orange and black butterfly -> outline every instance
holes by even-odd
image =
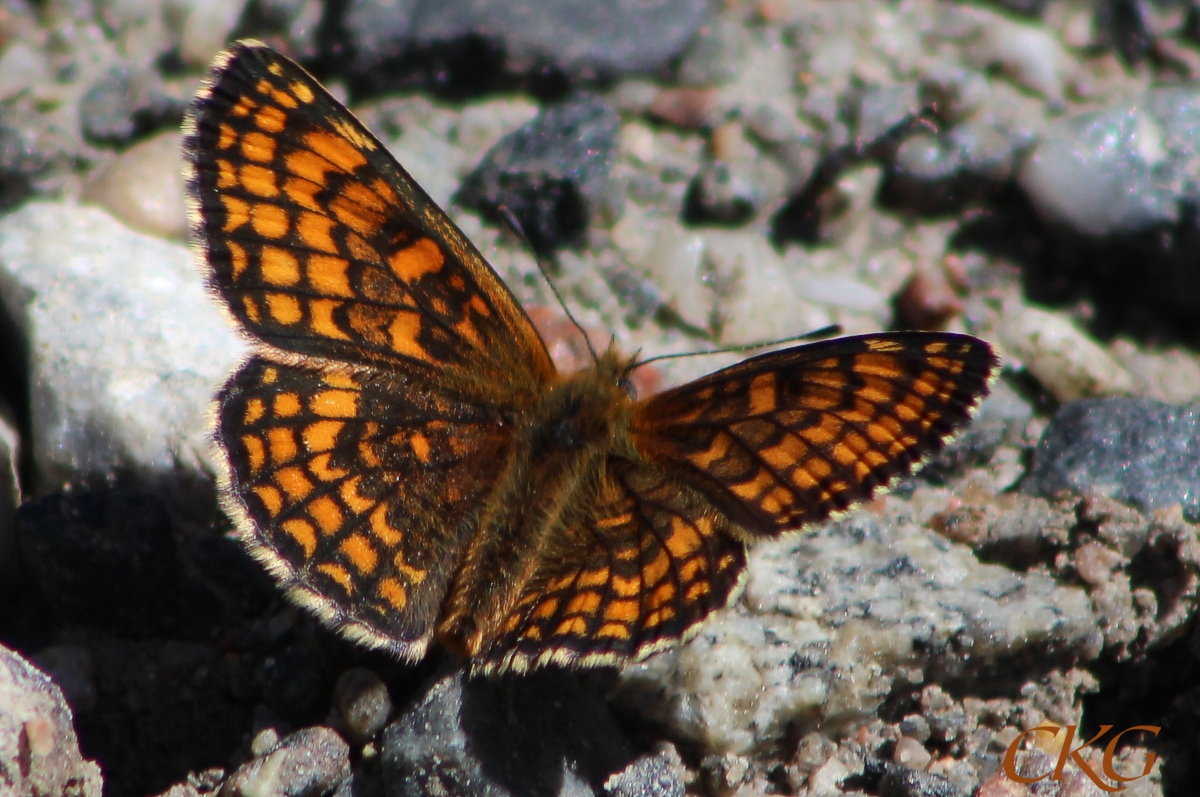
[[[687,636],[707,615],[729,603],[745,572],[747,544],[829,518],[909,473],[967,422],[998,366],[987,343],[963,335],[904,333],[850,337],[772,351],[647,399],[633,399],[624,385],[635,363],[610,348],[580,373],[559,374],[526,313],[478,251],[369,132],[299,66],[257,42],[240,42],[218,58],[190,110],[185,127],[191,224],[210,285],[256,349],[218,394],[216,439],[224,453],[224,499],[247,544],[292,597],[348,636],[412,661],[435,640],[470,658],[476,671],[522,670],[547,663],[584,667],[635,660]]]

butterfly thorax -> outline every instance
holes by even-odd
[[[540,562],[570,555],[570,547],[582,541],[578,531],[586,519],[578,513],[592,504],[589,494],[597,490],[603,466],[609,457],[630,455],[628,424],[633,401],[623,381],[630,362],[611,350],[601,355],[593,366],[562,378],[545,390],[536,404],[514,418],[513,444],[505,472],[481,512],[470,543],[452,585],[437,632],[444,645],[464,655],[474,655],[490,639],[521,593],[528,589]]]

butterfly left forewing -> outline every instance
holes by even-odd
[[[710,498],[739,528],[752,535],[773,534],[824,519],[869,497],[911,471],[967,423],[997,370],[997,359],[987,344],[973,337],[945,333],[896,333],[852,337],[795,347],[762,355],[651,398],[635,408],[630,432],[637,450]]]
[[[185,121],[190,216],[198,249],[202,250],[209,283],[252,339],[284,353],[387,368],[400,368],[431,383],[499,401],[533,394],[556,373],[542,342],[510,291],[465,237],[368,130],[300,66],[259,43],[244,40],[217,58]]]
[[[474,664],[482,672],[521,671],[548,663],[581,667],[625,663],[645,656],[688,635],[711,612],[726,605],[738,585],[745,566],[745,546],[728,533],[725,520],[706,506],[705,499],[653,468],[613,457],[607,464],[590,516],[564,534],[539,564],[498,633]]]

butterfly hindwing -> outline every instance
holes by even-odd
[[[703,498],[655,468],[613,458],[604,472],[592,512],[579,528],[571,529],[540,563],[497,636],[476,666],[485,671],[527,668],[547,663],[581,666],[618,663],[642,657],[684,637],[711,612],[726,605],[739,583],[745,564],[745,545],[729,534],[724,517],[707,509]]]
[[[635,445],[648,459],[672,467],[679,478],[700,490],[750,534],[773,534],[823,519],[873,495],[897,478],[913,471],[925,457],[941,448],[945,440],[967,423],[996,370],[996,359],[987,344],[969,336],[946,333],[898,333],[850,337],[800,346],[765,354],[648,399],[635,409],[631,428]]]
[[[221,392],[216,428],[229,462],[227,493],[235,515],[246,517],[242,538],[291,594],[335,628],[408,659],[424,652],[463,546],[469,542],[471,513],[487,496],[509,456],[509,438],[492,413],[424,391],[418,385],[374,378],[364,373],[285,366],[255,357],[243,366]]]
[[[411,373],[427,373],[466,392],[490,396],[532,392],[555,373],[546,349],[519,304],[481,255],[385,149],[344,107],[299,66],[256,42],[239,42],[218,58],[185,123],[192,225],[209,270],[209,282],[250,337],[287,352],[361,364],[402,365]]]

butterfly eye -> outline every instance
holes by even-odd
[[[620,377],[617,383],[618,387],[624,391],[630,398],[636,400],[637,398],[637,389],[630,377],[625,375]]]

